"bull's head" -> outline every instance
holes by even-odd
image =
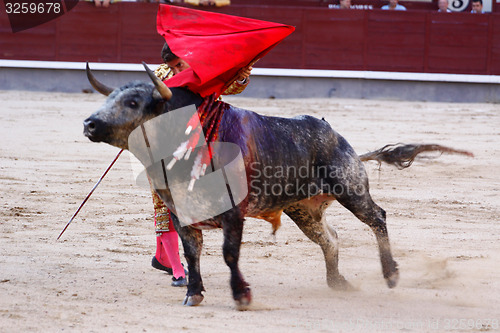
[[[131,82],[117,89],[111,88],[101,83],[95,78],[87,63],[87,76],[92,86],[99,92],[107,96],[107,100],[100,108],[84,121],[84,133],[92,142],[104,142],[120,148],[127,149],[129,134],[137,127],[143,123],[161,114],[180,107],[191,104],[199,104],[200,97],[182,88],[171,88],[177,93],[175,94],[143,63],[153,84],[137,81]]]

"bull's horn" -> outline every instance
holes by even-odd
[[[90,83],[95,90],[104,95],[107,96],[111,93],[114,89],[107,86],[98,81],[94,76],[91,71],[89,65],[87,61],[86,67],[86,71],[87,77]]]
[[[153,82],[156,88],[164,100],[170,100],[172,96],[172,94],[171,90],[167,87],[165,83],[160,80],[149,68],[145,62],[142,62],[143,65],[146,70],[146,71],[150,78]]]

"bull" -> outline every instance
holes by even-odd
[[[250,288],[239,269],[238,263],[245,217],[256,217],[272,222],[276,228],[282,212],[288,215],[308,238],[321,247],[326,265],[326,279],[329,287],[337,289],[347,289],[350,285],[338,270],[338,246],[337,233],[325,220],[325,210],[335,200],[351,212],[362,222],[368,225],[376,236],[383,275],[389,288],[395,287],[399,278],[398,266],[392,255],[386,222],[386,212],[374,202],[369,192],[369,182],[362,160],[347,141],[325,121],[309,116],[289,118],[263,116],[254,112],[230,106],[223,114],[218,131],[218,141],[237,145],[242,152],[247,179],[240,180],[248,187],[248,194],[244,200],[227,211],[199,223],[183,226],[176,215],[172,214],[173,224],[181,239],[189,272],[189,278],[184,305],[193,306],[202,302],[204,288],[200,271],[200,257],[203,243],[202,230],[206,226],[222,228],[224,239],[222,247],[224,260],[230,270],[230,285],[237,308],[243,308],[249,305],[252,297]],[[153,83],[134,81],[116,89],[111,88],[101,83],[95,78],[87,65],[87,77],[95,89],[108,97],[104,105],[84,121],[84,134],[93,142],[104,142],[123,149],[128,149],[128,137],[134,129],[157,116],[193,104],[198,107],[203,101],[200,96],[184,88],[169,88],[162,82],[144,65]],[[293,184],[293,190],[276,193],[264,190],[266,167],[298,168],[318,169],[325,172],[313,172],[304,177],[291,173],[272,179],[283,187]],[[158,190],[158,194],[168,207],[175,207],[168,185],[166,189]],[[304,186],[310,189],[312,185],[319,190],[312,194],[297,189]],[[347,172],[331,172],[340,170]]]

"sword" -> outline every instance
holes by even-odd
[[[61,232],[58,237],[57,240],[59,240],[62,235],[76,216],[95,190],[105,176],[117,160],[123,151],[125,149],[121,149],[115,158],[108,167],[91,190],[87,196],[74,214]]]

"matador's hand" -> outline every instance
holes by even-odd
[[[252,66],[246,66],[248,67],[243,67],[238,73],[239,76],[238,76],[237,80],[241,82],[246,80],[250,75],[253,68]]]

